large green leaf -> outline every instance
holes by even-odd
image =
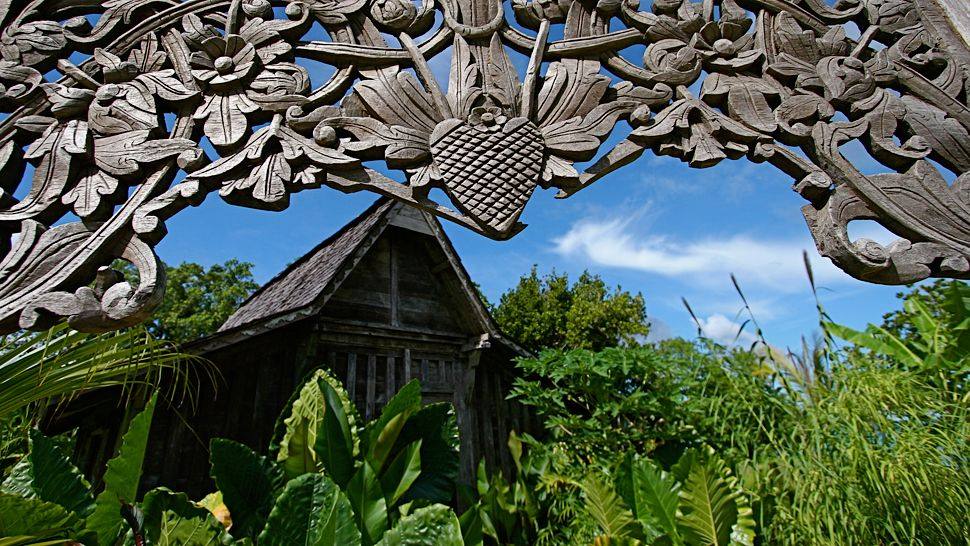
[[[354,522],[354,514],[348,499],[332,480],[321,474],[306,474],[288,482],[269,515],[265,528],[259,537],[259,544],[263,546],[291,546],[295,545],[318,546],[355,546],[361,543],[361,534]]]
[[[620,488],[620,492],[636,517],[648,531],[652,529],[660,533],[665,533],[672,542],[679,543],[677,524],[677,514],[680,485],[672,475],[664,471],[653,462],[647,459],[630,457],[623,465],[623,474],[629,481],[628,485]]]
[[[374,544],[381,537],[388,527],[388,517],[386,500],[376,472],[368,462],[364,461],[348,484],[346,491],[354,511],[357,526],[361,531],[364,546]]]
[[[389,506],[393,506],[408,490],[418,478],[421,472],[420,448],[423,441],[419,440],[408,445],[406,449],[397,455],[380,477],[380,482]]]
[[[324,418],[324,427],[323,434],[319,434],[314,448],[322,460],[323,467],[334,481],[344,487],[353,475],[360,450],[360,442],[357,430],[358,419],[355,407],[339,380],[323,371],[318,383],[325,396],[327,411]]]
[[[482,508],[478,505],[473,505],[464,512],[459,519],[462,532],[463,544],[466,546],[482,546],[484,537]]]
[[[441,505],[432,505],[415,511],[401,518],[395,527],[387,532],[379,543],[379,546],[464,546],[461,528],[458,518],[449,507]]]
[[[297,400],[293,403],[290,416],[285,420],[286,430],[280,445],[277,461],[281,462],[286,476],[291,479],[303,474],[325,470],[338,485],[344,486],[353,474],[356,458],[359,453],[359,440],[356,429],[356,417],[355,410],[339,382],[322,370],[318,370],[304,385]]]
[[[87,517],[87,527],[97,533],[98,544],[112,544],[121,533],[124,523],[120,511],[122,501],[133,503],[136,499],[153,414],[158,394],[152,396],[142,411],[132,419],[128,429],[124,435],[118,455],[109,461],[104,476],[104,489],[95,502],[95,510]]]
[[[750,546],[754,541],[754,524],[749,503],[730,471],[722,460],[709,451],[706,456],[697,458],[690,468],[683,488],[680,493],[680,512],[677,522],[686,544],[701,546]]]
[[[435,403],[424,406],[410,417],[402,430],[395,447],[395,453],[418,440],[422,442],[420,451],[421,463],[421,473],[402,499],[405,502],[413,500],[424,500],[443,504],[451,502],[458,476],[459,462],[458,450],[448,440],[449,431],[455,426],[451,403]]]
[[[158,543],[162,534],[166,514],[173,514],[182,518],[209,520],[211,524],[218,525],[213,516],[204,508],[193,503],[186,494],[160,487],[149,491],[139,505],[143,515],[143,522],[142,527],[145,535],[150,544]],[[168,524],[170,529],[173,524],[170,520]]]
[[[25,498],[10,494],[0,493],[0,530],[1,544],[34,544],[48,540],[74,538],[82,520],[59,505],[34,498]]]
[[[224,531],[213,519],[204,517],[185,517],[167,509],[162,515],[160,534],[157,542],[158,546],[212,546],[220,544]]]
[[[379,418],[367,424],[365,428],[365,436],[367,440],[367,455],[372,465],[376,471],[381,472],[390,455],[397,440],[409,418],[421,408],[421,390],[420,383],[416,380],[412,380],[398,391],[385,406]]]
[[[36,498],[58,504],[70,512],[75,513],[83,517],[88,515],[93,508],[94,500],[90,492],[90,486],[57,443],[46,437],[39,430],[33,429],[30,432],[30,448],[28,453],[13,469],[0,488],[4,492],[11,493],[30,498]]]
[[[232,519],[232,535],[238,538],[249,536],[255,537],[262,529],[274,503],[276,492],[284,486],[283,472],[275,463],[257,454],[247,446],[230,440],[216,438],[211,441],[210,446],[211,474],[214,479]]]
[[[642,530],[630,510],[613,489],[601,481],[593,477],[589,477],[581,484],[586,500],[586,507],[589,514],[599,527],[603,535],[611,539],[628,538],[641,538]]]

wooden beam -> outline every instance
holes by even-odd
[[[412,378],[411,369],[411,351],[408,347],[403,350],[404,381],[405,385],[410,382]]]
[[[390,355],[386,360],[385,389],[386,396],[385,400],[385,404],[392,398],[397,391],[397,388],[395,383],[396,379],[396,372],[395,368],[396,364],[396,358]]]
[[[399,254],[397,248],[395,237],[392,236],[392,232],[388,232],[391,237],[389,248],[389,264],[390,274],[389,272],[390,284],[389,290],[390,296],[390,324],[393,326],[400,326],[400,320],[399,314],[400,302],[398,264]]]
[[[460,360],[461,372],[458,377],[458,383],[454,392],[454,403],[456,410],[456,418],[459,431],[460,453],[459,482],[472,487],[475,482],[477,457],[474,439],[476,431],[475,417],[471,407],[472,396],[475,388],[476,372],[481,356],[481,351],[472,351]]]
[[[374,418],[375,410],[376,382],[376,362],[377,356],[374,354],[369,354],[367,360],[366,396],[365,417],[368,421]]]
[[[348,396],[352,402],[355,402],[355,392],[357,371],[356,360],[357,353],[349,352],[347,356],[347,379],[346,383]]]

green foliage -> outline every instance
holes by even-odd
[[[122,503],[133,503],[136,499],[152,417],[158,395],[153,395],[140,413],[133,418],[123,437],[118,454],[108,462],[104,477],[104,489],[96,498],[94,511],[87,518],[87,527],[97,534],[99,544],[111,544],[120,533],[124,523],[120,510]]]
[[[207,268],[196,263],[184,262],[175,267],[166,265],[166,293],[163,302],[155,312],[148,327],[150,332],[158,338],[180,343],[200,338],[215,332],[219,327],[259,285],[253,281],[251,263],[231,259],[222,264],[215,264]]]
[[[704,456],[693,459],[685,481],[679,493],[680,501],[677,524],[686,545],[714,545],[749,546],[754,543],[755,534],[750,503],[723,461],[711,452]]]
[[[958,396],[966,395],[968,387],[967,379],[970,374],[970,286],[961,281],[938,282],[917,290],[904,299],[903,309],[887,316],[883,326],[870,325],[862,332],[827,321],[823,326],[828,332],[847,341],[857,347],[870,351],[873,355],[887,360],[892,366],[913,372],[926,381],[952,391]]]
[[[225,505],[234,516],[232,534],[239,537],[252,536],[256,534],[262,529],[271,510],[277,493],[284,486],[284,478],[282,469],[266,458],[257,454],[246,446],[230,440],[216,438],[210,442],[211,473]]]
[[[643,531],[631,512],[624,504],[613,488],[591,475],[583,482],[582,487],[586,500],[586,505],[590,516],[599,527],[604,537],[638,539],[643,537]]]
[[[745,546],[754,544],[755,532],[748,499],[723,461],[708,449],[703,452],[689,451],[679,460],[675,474],[683,475],[682,481],[675,480],[673,475],[664,472],[648,459],[629,457],[613,488],[590,476],[584,484],[587,509],[602,534],[596,540],[601,544],[623,541],[634,544],[668,544],[688,546]],[[618,494],[616,490],[625,490],[625,495]]]
[[[135,500],[156,396],[152,396],[143,411],[133,417],[124,435],[118,455],[109,461],[104,478],[104,489],[94,500],[87,484],[56,443],[35,430],[31,432],[30,450],[14,468],[0,492],[0,544],[47,544],[45,540],[57,538],[52,544],[62,544],[66,539],[92,545],[115,545],[126,533],[124,512],[128,510],[134,521],[144,522],[144,510],[130,504]],[[156,494],[146,503],[146,510],[160,519],[170,506],[181,506]],[[153,520],[148,525],[154,524],[154,539],[159,536],[160,523]],[[193,543],[176,541],[169,543],[188,544]],[[141,528],[132,530],[141,534]]]
[[[35,498],[60,505],[67,511],[83,517],[88,515],[94,506],[94,499],[90,493],[90,486],[68,457],[58,445],[35,429],[30,430],[30,451],[13,468],[10,474],[0,487],[0,491],[28,498]]]
[[[319,371],[305,383],[291,408],[290,416],[285,421],[285,433],[281,441],[277,460],[282,463],[286,476],[291,479],[305,473],[326,469],[339,485],[346,486],[354,470],[354,461],[359,455],[360,440],[356,425],[358,418],[355,410],[339,382],[323,371]]]
[[[629,451],[658,457],[665,462],[673,462],[686,447],[709,444],[748,452],[766,440],[763,424],[776,414],[781,390],[764,379],[766,372],[762,363],[749,353],[671,339],[657,345],[626,349],[612,348],[597,352],[583,350],[563,351],[543,351],[537,359],[520,359],[517,364],[522,373],[515,380],[512,395],[535,410],[542,419],[548,435],[547,447],[563,453],[571,464],[560,471],[578,478],[586,465],[613,466]]]
[[[82,519],[71,513],[59,505],[36,498],[27,498],[0,492],[0,545],[11,546],[25,544],[63,544],[66,540],[78,537]]]
[[[459,520],[449,508],[441,505],[435,505],[418,509],[402,517],[396,526],[385,534],[377,546],[462,546],[466,544],[463,538]]]
[[[143,330],[135,328],[120,332],[94,335],[73,331],[65,324],[60,324],[45,332],[27,333],[4,339],[0,351],[0,420],[23,410],[33,403],[70,397],[80,391],[113,386],[129,386],[139,383],[151,383],[163,371],[174,372],[177,379],[185,379],[185,364],[190,358],[172,351],[170,344],[155,340]]]
[[[266,546],[286,546],[298,544],[310,546],[324,546],[361,544],[361,534],[355,523],[353,510],[347,497],[331,479],[321,474],[306,474],[289,481],[276,503],[263,531],[259,536],[259,544]]]
[[[534,353],[544,348],[597,350],[618,345],[637,345],[640,338],[649,332],[643,296],[639,294],[634,295],[617,287],[611,292],[600,277],[585,272],[571,285],[566,274],[550,273],[540,278],[534,266],[529,275],[521,277],[517,286],[503,294],[493,314],[502,331]]]

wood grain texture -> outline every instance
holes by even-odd
[[[166,235],[166,219],[216,193],[229,204],[282,212],[297,192],[328,186],[343,192],[372,191],[497,239],[510,238],[524,228],[520,216],[537,187],[556,188],[566,198],[651,150],[703,169],[731,158],[770,163],[794,179],[793,189],[808,202],[802,211],[820,252],[849,274],[874,283],[906,284],[930,277],[970,278],[970,60],[965,3],[957,0],[851,0],[833,5],[819,0],[666,0],[641,11],[639,2],[515,1],[499,10],[493,0],[408,3],[387,10],[382,2],[218,1],[74,2],[39,0],[0,5],[0,285],[0,332],[43,328],[63,320],[84,331],[106,331],[142,323],[162,299],[165,279],[153,247]],[[855,220],[876,220],[899,238],[889,245],[849,237],[847,225]],[[139,280],[127,283],[109,269],[118,258],[136,267]],[[617,126],[626,126],[630,135],[611,150],[600,149]],[[389,293],[391,317],[419,311]],[[311,286],[288,303],[291,314],[319,293]],[[327,262],[337,280],[360,255]],[[353,297],[376,310],[384,305],[383,295],[360,292]],[[328,66],[326,81],[312,82],[308,60]],[[846,157],[841,150],[858,140],[871,157]],[[510,50],[530,58],[524,74],[517,74]],[[421,225],[419,215],[401,216],[395,226]],[[450,206],[428,199],[432,189],[444,190]],[[364,165],[381,160],[398,180]],[[436,81],[432,66],[449,66],[447,81]],[[330,38],[326,42],[311,30],[319,24]],[[845,27],[858,29],[857,39],[848,38]],[[641,57],[628,54],[634,45],[644,49]]]

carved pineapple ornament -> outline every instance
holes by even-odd
[[[438,123],[431,135],[431,151],[434,162],[442,176],[446,192],[461,210],[497,232],[508,232],[513,227],[538,183],[542,170],[544,147],[541,134],[532,122],[523,117],[507,118],[499,107],[478,107],[473,110],[467,121],[451,119]]]
[[[164,270],[154,248],[166,234],[166,220],[211,196],[246,207],[283,211],[294,193],[325,186],[345,192],[370,191],[398,200],[495,239],[509,238],[524,227],[518,219],[537,186],[557,189],[566,198],[651,150],[701,168],[727,160],[767,161],[794,180],[793,188],[807,203],[801,211],[821,253],[857,279],[889,284],[911,283],[929,277],[970,278],[970,55],[965,0],[626,0],[0,0],[0,333],[69,321],[74,328],[95,332],[133,325],[149,316],[164,294]],[[854,220],[876,220],[899,237],[888,245],[850,237],[847,227]],[[137,287],[104,270],[120,258],[138,269]],[[842,150],[851,142],[861,142],[867,173]],[[628,133],[608,150],[600,149],[619,123]],[[451,205],[428,199],[431,188],[444,190]],[[528,57],[527,65],[514,66],[509,51]],[[859,37],[849,39],[842,26],[852,23]],[[386,170],[403,171],[405,180],[390,178]]]

